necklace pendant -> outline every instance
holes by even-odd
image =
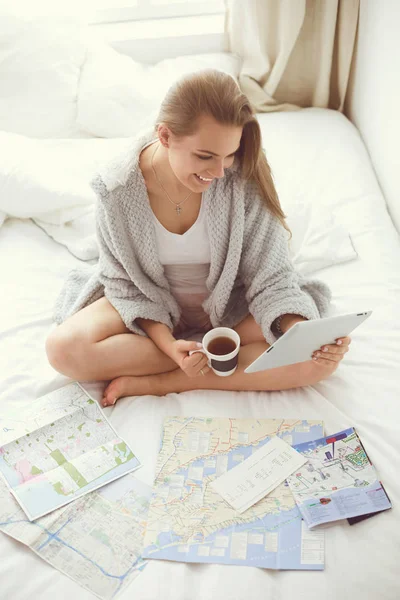
[[[180,206],[177,206],[176,209],[177,214],[180,215],[181,211],[182,210]]]

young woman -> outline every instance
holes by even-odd
[[[330,298],[329,288],[321,282],[303,279],[294,269],[288,255],[288,230],[261,144],[261,132],[249,102],[232,77],[219,71],[209,69],[185,77],[170,88],[163,102],[154,128],[134,139],[129,151],[96,176],[92,185],[98,195],[97,212],[97,230],[100,256],[97,266],[71,272],[57,303],[55,319],[60,324],[50,335],[46,344],[48,359],[56,370],[76,380],[112,380],[105,391],[103,405],[113,404],[121,396],[151,394],[160,395],[194,389],[260,390],[279,390],[313,384],[333,373],[349,347],[349,337],[315,351],[312,361],[246,375],[243,370],[280,335],[300,320],[319,318],[326,313]],[[207,366],[207,358],[201,353],[189,354],[206,331],[217,326],[233,327],[242,338],[238,369],[228,378],[217,377]]]

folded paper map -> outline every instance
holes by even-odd
[[[104,413],[98,405],[78,383],[71,383],[34,401],[17,418],[14,414],[8,426],[6,416],[2,416],[3,431],[0,439],[0,474],[30,520],[34,520],[138,468],[140,463],[124,440],[120,438],[106,418]]]
[[[168,417],[164,422],[162,443],[157,462],[156,474],[147,526],[143,556],[149,558],[188,562],[233,564],[276,569],[322,570],[324,566],[324,532],[310,532],[304,525],[290,489],[283,483],[243,513],[239,513],[212,488],[211,482],[249,457],[275,436],[291,444],[322,437],[322,421],[279,419],[252,419],[185,417]]]
[[[378,512],[391,508],[390,502],[374,468],[369,459],[356,432],[353,427],[332,435],[298,445],[293,447],[305,457],[308,462],[287,479],[298,506],[308,527],[312,528],[321,524]]]
[[[131,583],[147,564],[141,556],[151,488],[130,474],[99,489],[33,522],[29,521],[4,483],[0,480],[0,531],[24,544],[51,565],[103,600],[111,600]]]

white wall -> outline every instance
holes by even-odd
[[[400,232],[400,0],[361,0],[358,39],[345,111],[347,115],[359,129],[370,155],[390,213],[398,231]]]

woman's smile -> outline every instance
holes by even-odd
[[[213,181],[213,178],[205,178],[195,173],[196,174],[194,174],[198,182],[204,185],[207,185]]]

